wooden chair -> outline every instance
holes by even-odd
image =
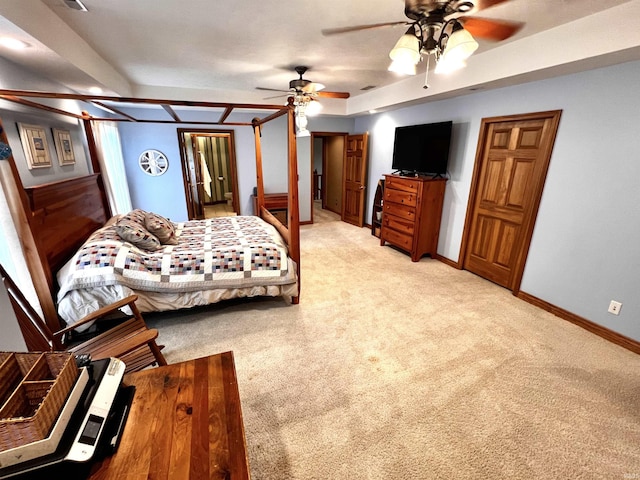
[[[168,365],[155,340],[158,335],[157,329],[149,329],[135,303],[137,296],[133,295],[91,313],[71,326],[53,333],[29,303],[0,264],[0,274],[8,293],[27,347],[29,351],[65,351],[75,354],[89,354],[93,360],[111,357],[120,358],[126,365],[126,372],[137,371],[154,364]],[[98,333],[87,340],[74,344],[69,341],[70,333],[81,325],[112,315],[127,304],[133,313],[133,317],[124,321],[114,322],[114,326]],[[103,320],[102,325],[108,325],[109,320]]]

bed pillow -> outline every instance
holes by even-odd
[[[110,227],[115,225],[122,219],[124,215],[120,214],[117,214],[108,219],[104,226],[105,227]]]
[[[133,244],[137,247],[146,250],[156,250],[161,247],[160,240],[149,232],[141,225],[137,222],[129,219],[123,218],[116,224],[115,229],[118,234],[123,240]]]
[[[136,209],[129,212],[122,217],[122,220],[130,220],[139,224],[144,227],[145,223],[145,217],[147,212],[141,209]]]
[[[145,216],[145,222],[144,224],[149,233],[157,237],[161,244],[168,245],[177,245],[178,241],[175,234],[175,228],[172,222],[161,215],[151,212],[147,212]]]

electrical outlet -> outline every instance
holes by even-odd
[[[612,300],[611,301],[608,310],[608,312],[613,314],[615,315],[619,315],[620,310],[622,306],[622,303]]]

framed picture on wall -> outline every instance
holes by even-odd
[[[29,169],[52,167],[47,140],[44,127],[20,123],[18,124],[21,141],[27,161]]]
[[[75,159],[71,137],[70,131],[61,129],[53,128],[52,130],[58,159],[61,166],[75,164]]]

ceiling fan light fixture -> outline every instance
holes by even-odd
[[[415,30],[412,25],[403,36],[399,39],[394,47],[388,54],[392,61],[387,70],[397,73],[407,75],[416,75],[416,66],[419,62],[421,58],[420,47],[420,40],[415,34]]]
[[[397,42],[389,54],[389,56],[393,61],[397,60],[404,61],[411,61],[416,65],[420,60],[420,40],[415,34],[414,28],[412,25],[407,31]]]
[[[303,137],[310,136],[310,133],[307,128],[308,120],[306,115],[308,107],[311,102],[311,98],[309,96],[302,94],[298,94],[294,96],[294,103],[295,109],[294,111],[295,115],[296,137]]]
[[[312,116],[317,115],[321,112],[323,108],[322,104],[318,101],[312,98],[308,103],[305,114],[308,116]]]
[[[473,37],[457,20],[452,27],[452,32],[447,39],[445,48],[438,63],[442,61],[455,65],[466,61],[477,49],[479,45]]]
[[[416,75],[416,64],[411,61],[393,60],[389,66],[387,71],[389,71],[403,75]]]

